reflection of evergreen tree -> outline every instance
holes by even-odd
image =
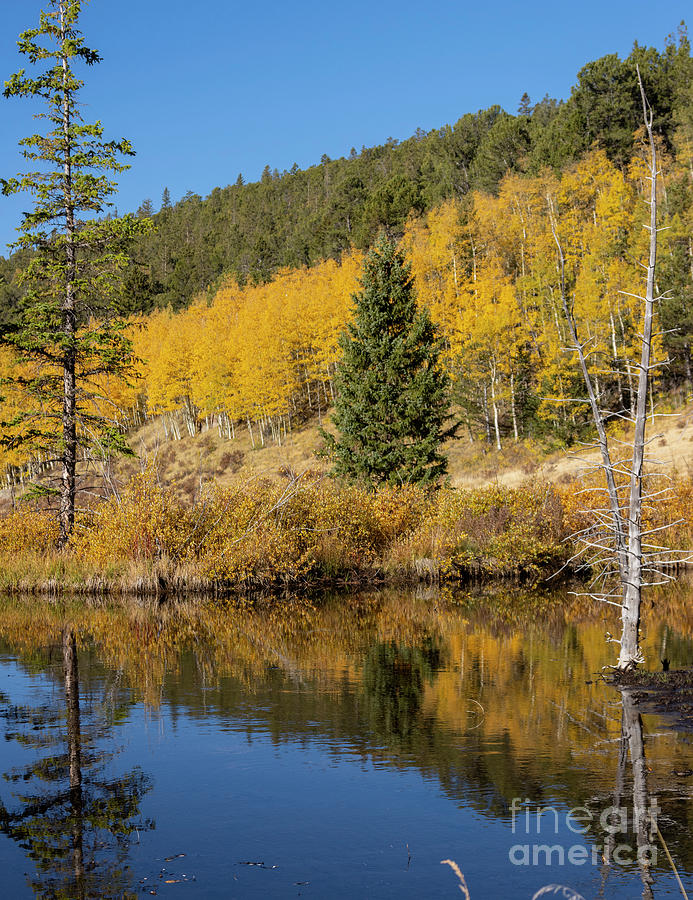
[[[251,608],[151,604],[144,608],[81,605],[72,611],[82,636],[90,633],[109,673],[163,703],[174,722],[178,716],[199,724],[212,718],[242,721],[249,741],[271,739],[274,745],[330,748],[394,771],[418,772],[437,783],[454,804],[478,812],[482,821],[510,822],[510,803],[513,797],[530,798],[531,808],[589,806],[594,815],[591,837],[603,844],[598,815],[615,801],[608,786],[616,765],[611,694],[583,684],[595,670],[595,655],[603,646],[603,631],[592,608],[583,628],[576,608],[563,602],[563,597],[515,587],[460,596],[454,608],[428,596],[426,603],[395,594],[326,598],[320,603],[261,604]],[[670,774],[673,763],[682,770],[691,766],[689,745],[683,736],[671,750],[671,766],[658,739],[651,747],[649,793],[659,795],[664,812],[659,825],[678,866],[693,871],[692,811],[681,781]],[[49,628],[62,627],[56,605],[35,599],[0,603],[0,654],[10,658],[20,653],[29,671],[46,671],[46,652],[30,650]],[[87,725],[92,723],[85,701],[93,671],[80,654],[81,699],[81,769],[86,793],[95,753]],[[31,737],[43,736],[43,753],[66,715],[56,716],[53,724],[37,710],[43,732],[32,731],[32,710],[13,710],[7,730],[10,738],[25,740],[17,720]],[[632,812],[633,778],[627,764],[630,749],[640,743],[637,718],[622,745],[620,801]],[[669,589],[668,620],[684,622],[689,597],[683,588]],[[94,838],[83,828],[84,868],[92,864]],[[682,634],[670,629],[666,647],[690,648]],[[122,882],[87,872],[90,888]],[[65,832],[64,870],[73,865],[70,832]],[[661,846],[655,875],[658,879],[668,865]],[[63,755],[64,786],[69,791],[69,756]],[[114,714],[126,714],[127,706],[118,702]],[[637,849],[637,834],[624,837]],[[125,860],[125,834],[118,859]],[[493,596],[493,612],[483,601]],[[23,768],[13,783],[22,785]],[[383,638],[384,628],[397,639]]]
[[[65,705],[62,709],[49,700],[36,706],[6,706],[6,740],[16,740],[26,751],[34,751],[38,754],[34,761],[5,774],[5,780],[22,788],[13,794],[17,803],[12,810],[0,799],[0,831],[18,843],[34,863],[36,872],[30,886],[40,896],[55,898],[119,897],[136,896],[128,891],[129,877],[125,864],[128,848],[128,836],[136,829],[143,830],[154,826],[139,821],[139,803],[151,786],[150,780],[139,768],[117,778],[108,778],[104,771],[104,764],[111,754],[100,752],[97,742],[110,734],[109,722],[92,711],[84,718],[80,705],[79,672],[74,632],[67,627],[63,633],[62,648]]]
[[[363,668],[363,690],[366,700],[371,728],[390,746],[396,747],[410,742],[415,732],[422,728],[421,707],[425,686],[431,683],[442,662],[440,651],[429,638],[421,647],[410,647],[392,643],[375,643],[368,651]]]

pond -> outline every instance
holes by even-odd
[[[616,656],[604,633],[618,631],[611,611],[570,595],[509,588],[482,593],[390,592],[254,603],[240,608],[208,603],[47,602],[26,598],[0,601],[0,658],[3,739],[0,746],[0,857],[3,897],[436,898],[468,896],[473,900],[544,897],[620,898],[693,896],[693,747],[690,734],[676,732],[670,721],[639,713],[629,692],[622,696],[598,674]],[[645,615],[645,654],[652,669],[665,654],[673,667],[693,665],[693,613],[687,584],[658,595]],[[449,863],[457,863],[468,894]]]

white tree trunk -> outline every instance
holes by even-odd
[[[618,667],[622,669],[635,665],[642,660],[639,645],[639,633],[642,584],[642,486],[649,379],[654,311],[655,270],[657,251],[657,155],[652,129],[652,112],[647,102],[638,72],[644,115],[650,146],[650,234],[649,250],[640,364],[638,378],[629,496],[628,539],[628,569],[623,591],[622,632]]]

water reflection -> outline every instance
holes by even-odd
[[[622,690],[622,751],[619,758],[619,777],[622,778],[621,772],[627,747],[630,757],[632,772],[632,794],[633,828],[635,832],[637,848],[637,858],[643,884],[643,899],[648,900],[653,897],[651,887],[653,879],[650,867],[652,856],[652,846],[654,839],[654,823],[650,819],[652,811],[648,795],[647,778],[647,769],[643,736],[642,718],[637,709],[631,690]]]
[[[429,868],[386,869],[389,888],[375,888],[361,859],[351,861],[363,880],[339,890],[330,882],[315,896],[455,896],[438,863],[445,856],[459,859],[473,898],[530,897],[541,884],[568,879],[585,897],[624,898],[655,896],[658,883],[670,888],[672,879],[664,853],[650,861],[645,850],[656,842],[645,814],[655,796],[663,806],[658,825],[683,872],[693,871],[690,793],[687,782],[672,782],[671,772],[691,767],[693,752],[686,737],[669,731],[655,717],[640,717],[632,692],[619,695],[596,675],[611,656],[603,634],[614,627],[609,611],[569,597],[509,590],[495,596],[411,597],[393,593],[261,604],[241,610],[214,605],[45,604],[16,601],[0,603],[0,650],[35,673],[57,675],[47,647],[60,648],[62,709],[46,701],[8,709],[8,732],[20,752],[44,757],[17,765],[12,784],[34,785],[40,772],[50,772],[48,797],[28,789],[3,816],[2,829],[40,864],[34,890],[47,896],[110,896],[133,888],[126,867],[130,834],[156,808],[158,830],[209,843],[215,830],[227,837],[216,853],[225,860],[224,877],[250,878],[235,860],[262,860],[309,829],[318,856],[346,866],[357,832],[368,845],[396,844],[394,836],[366,823],[395,796],[394,779],[404,779],[413,793],[400,846],[416,847],[416,865]],[[200,801],[201,821],[182,826],[170,810],[139,768],[115,779],[105,776],[104,747],[118,738],[115,725],[135,709],[157,710],[174,728],[167,765],[186,790],[184,808]],[[516,797],[533,806],[552,804],[564,816],[571,807],[589,807],[594,827],[580,839],[590,850],[589,866],[516,870],[509,861],[511,806]],[[302,805],[310,788],[300,778],[307,764],[320,772],[351,766],[383,773],[363,794],[373,806],[349,811],[359,790],[350,779],[341,802],[339,782],[323,782],[342,818],[336,849],[323,844],[334,820],[311,807],[304,821],[291,815],[293,832],[274,833],[288,809]],[[664,643],[673,668],[693,662],[693,625],[688,594],[668,593],[645,621],[647,658],[658,661]],[[629,807],[629,834],[605,832],[599,817],[609,806]],[[274,779],[286,759],[296,759],[290,776],[265,796],[256,785]],[[318,885],[317,862],[299,848],[292,855],[314,871],[295,875]],[[96,685],[117,684],[106,707],[93,704]],[[250,881],[235,896],[288,896],[263,884],[254,894]],[[163,781],[168,770],[147,750],[145,769]],[[96,674],[80,696],[78,657]],[[621,863],[615,848],[625,841],[634,851]],[[564,827],[554,840],[565,843],[575,837]],[[413,790],[412,778],[422,778],[426,796]],[[229,857],[229,835],[244,849]],[[501,874],[489,885],[488,867]],[[387,783],[376,802],[372,791]],[[427,802],[435,812],[418,815]]]
[[[96,714],[92,706],[83,718],[80,697],[80,678],[75,631],[69,626],[63,629],[60,644],[64,693],[61,703],[54,695],[38,704],[5,706],[5,740],[20,744],[23,758],[30,755],[33,759],[4,774],[4,778],[15,788],[9,809],[0,799],[0,832],[18,843],[35,865],[36,874],[30,877],[31,887],[38,896],[79,900],[94,897],[125,896],[131,881],[125,866],[129,837],[136,828],[144,832],[154,824],[142,821],[139,808],[142,797],[151,787],[151,779],[138,768],[116,778],[107,778],[102,771],[113,750],[102,747],[110,725],[120,710],[112,705]]]
[[[422,721],[422,709],[426,687],[432,685],[442,660],[441,650],[430,639],[426,644],[416,647],[403,646],[394,642],[373,644],[367,651],[362,666],[362,688],[370,728],[376,740],[394,751],[407,747],[414,732],[426,726]]]
[[[605,831],[603,854],[602,881],[599,897],[607,897],[607,883],[612,864],[622,864],[624,853],[627,859],[636,861],[642,883],[642,900],[651,900],[653,879],[651,865],[658,855],[655,842],[654,826],[657,816],[657,804],[652,808],[647,783],[647,770],[642,719],[635,703],[632,691],[625,688],[621,694],[621,732],[618,744],[618,758],[612,804],[601,811],[600,822]],[[628,792],[627,785],[629,760],[632,782],[632,790]],[[630,836],[635,846],[622,842]]]

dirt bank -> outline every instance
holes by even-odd
[[[663,717],[669,726],[678,731],[693,731],[693,667],[679,670],[655,672],[638,670],[615,675],[613,679],[614,686],[621,691],[628,691],[641,713],[654,713]]]

